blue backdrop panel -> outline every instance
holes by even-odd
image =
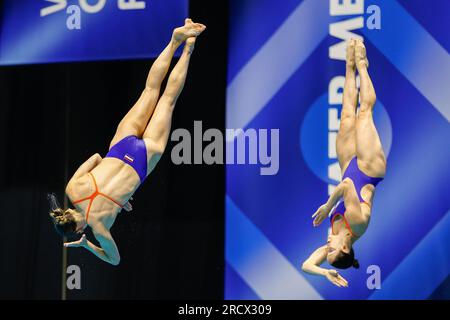
[[[450,28],[450,2],[445,0],[433,1],[409,0],[378,0],[364,1],[364,13],[334,16],[330,12],[330,0],[231,0],[230,8],[229,71],[227,99],[227,127],[231,129],[242,128],[280,128],[280,170],[276,176],[261,176],[258,167],[253,165],[227,165],[226,226],[226,299],[265,299],[426,299],[434,294],[450,275],[450,199],[448,189],[450,174],[450,89],[450,41],[447,33]],[[370,226],[363,238],[354,245],[362,269],[341,271],[350,284],[348,289],[337,288],[323,278],[307,275],[300,270],[300,265],[314,249],[325,243],[329,225],[326,221],[318,230],[312,227],[311,214],[328,199],[329,188],[338,183],[339,178],[332,174],[338,160],[332,150],[336,129],[331,123],[342,107],[333,100],[332,85],[341,81],[345,71],[345,61],[333,57],[331,48],[343,40],[329,33],[339,21],[344,26],[351,23],[357,27],[342,36],[349,38],[353,33],[364,37],[370,62],[370,71],[377,93],[378,101],[375,107],[375,119],[388,160],[388,173],[377,189]],[[371,290],[366,286],[369,265],[378,265],[381,269],[381,290]],[[366,23],[370,15],[366,11],[371,4],[381,8],[381,29],[369,29]]]
[[[188,0],[48,0],[4,0],[1,14],[0,27],[0,65],[19,64],[115,59],[146,58],[155,57],[164,47],[170,38],[173,27],[183,24],[188,12]],[[72,5],[77,5],[79,9],[80,25],[81,29],[73,29],[66,27],[69,19],[69,26],[74,24],[74,11],[70,11]],[[46,8],[55,9],[46,12]]]

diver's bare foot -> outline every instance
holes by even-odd
[[[348,40],[347,44],[346,61],[346,67],[351,70],[354,71],[355,71],[356,67],[355,58],[355,53],[356,39],[352,38],[353,39]]]
[[[369,66],[369,64],[366,53],[366,49],[362,40],[356,40],[355,53],[356,65],[358,69],[363,68],[368,68]]]
[[[187,39],[186,42],[185,47],[187,51],[188,49],[189,53],[192,53],[193,52],[195,47],[196,37],[191,37]]]
[[[181,43],[185,41],[189,38],[192,37],[196,37],[200,35],[206,28],[207,27],[202,24],[198,23],[194,23],[191,19],[186,19],[185,21],[185,25],[182,27],[176,28],[173,33],[173,39],[177,42]]]

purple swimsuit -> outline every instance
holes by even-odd
[[[147,153],[146,146],[144,140],[139,138],[135,136],[128,136],[123,139],[116,144],[111,148],[105,158],[116,158],[124,162],[132,167],[140,177],[141,185],[147,177]]]
[[[374,178],[368,176],[360,170],[357,164],[357,157],[354,157],[351,161],[344,174],[342,179],[349,178],[353,181],[360,202],[365,202],[361,195],[361,190],[365,185],[370,184],[374,185],[376,187],[378,183],[382,181],[385,178]],[[338,205],[330,216],[330,221],[332,226],[335,218],[338,215],[345,217],[346,208],[343,200],[342,199]]]

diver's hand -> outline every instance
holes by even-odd
[[[123,209],[128,212],[130,212],[134,209],[133,208],[130,202],[132,200],[134,199],[131,196],[130,201],[129,200],[123,207]]]
[[[312,216],[312,218],[314,218],[313,222],[313,226],[316,227],[320,225],[327,217],[330,211],[327,205],[325,204],[324,203]]]
[[[335,270],[327,270],[326,274],[325,275],[328,280],[335,285],[339,287],[348,287],[348,282]]]
[[[64,243],[64,247],[70,248],[71,247],[86,247],[88,243],[88,241],[85,234],[83,234],[81,238],[77,241],[72,242]]]

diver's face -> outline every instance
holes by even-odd
[[[335,235],[329,235],[328,239],[327,240],[327,261],[331,264],[339,258],[342,254],[343,253],[349,253],[350,251],[348,245],[344,243],[343,238],[340,237]]]
[[[327,241],[327,251],[329,255],[338,249],[339,249],[340,245],[340,243],[339,238],[335,235],[329,235]]]
[[[330,264],[334,262],[336,260],[340,253],[341,246],[338,237],[334,235],[329,235],[327,241],[327,260]]]

